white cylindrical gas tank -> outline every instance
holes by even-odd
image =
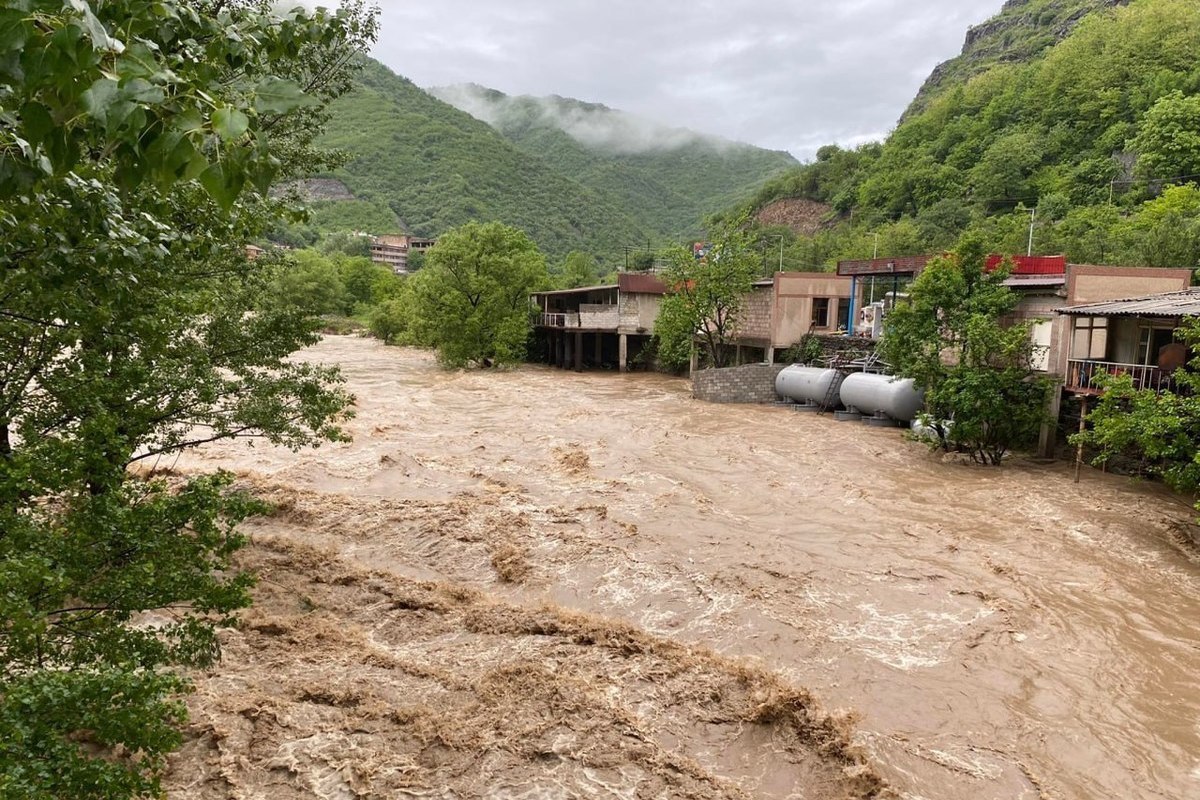
[[[864,414],[883,414],[897,421],[911,421],[924,408],[924,394],[916,389],[912,380],[870,373],[853,373],[845,378],[841,387],[841,399],[846,406]]]
[[[784,369],[778,374],[775,384],[776,391],[780,396],[801,403],[808,403],[833,408],[839,405],[840,399],[838,390],[844,377],[836,370],[793,365]]]

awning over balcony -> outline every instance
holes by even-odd
[[[1057,313],[1067,316],[1080,317],[1086,316],[1091,317],[1139,316],[1148,317],[1185,317],[1200,316],[1200,286],[1186,290],[1149,295],[1057,309]]]

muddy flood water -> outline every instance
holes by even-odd
[[[996,798],[1200,798],[1200,566],[1189,541],[1190,508],[1160,488],[1090,471],[1075,486],[1068,466],[1016,461],[999,470],[946,463],[894,432],[773,407],[717,407],[691,400],[687,381],[652,375],[575,374],[534,367],[507,372],[442,372],[427,353],[332,336],[303,357],[341,365],[358,402],[352,442],[299,453],[240,444],[209,447],[180,461],[178,470],[228,468],[277,505],[272,517],[248,525],[253,541],[243,559],[261,578],[243,627],[223,634],[224,660],[197,681],[186,745],[173,762],[168,791],[173,798],[543,797]]]

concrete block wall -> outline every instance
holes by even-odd
[[[753,364],[730,368],[699,370],[693,376],[693,397],[706,402],[732,404],[772,403],[779,399],[774,387],[776,376],[786,365]]]
[[[737,326],[737,334],[738,338],[757,339],[769,339],[771,331],[771,318],[772,294],[770,288],[757,287],[747,298]]]

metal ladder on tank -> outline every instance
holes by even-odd
[[[828,359],[827,364],[829,369],[836,370],[841,378],[830,382],[822,402],[817,411],[818,414],[823,414],[828,411],[832,411],[833,399],[840,389],[841,381],[851,370],[849,365],[844,362],[840,353]]]
[[[841,353],[835,355],[828,359],[827,364],[828,368],[836,370],[843,379],[853,372],[887,372],[887,365],[882,361],[877,352],[873,351],[864,357],[854,358],[845,361]],[[834,395],[840,390],[841,380],[831,381],[817,414],[823,414],[832,410],[832,403]]]

